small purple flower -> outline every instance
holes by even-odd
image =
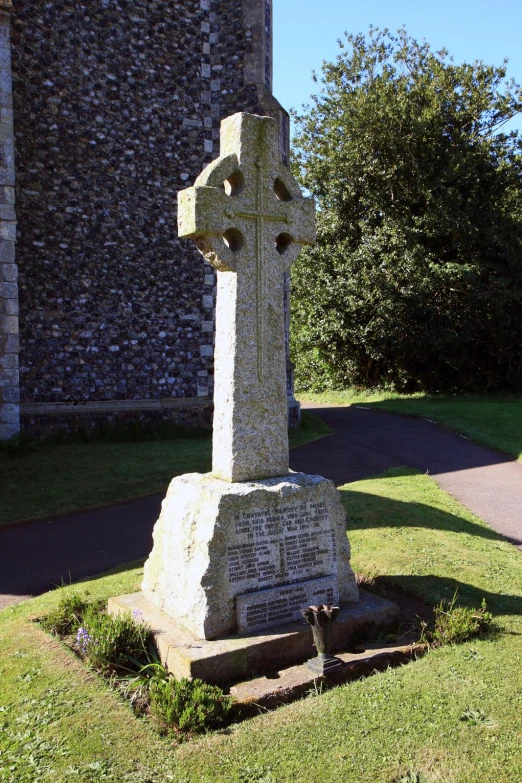
[[[134,618],[138,619],[142,617],[142,612],[139,610],[134,610],[133,613],[132,612]]]
[[[88,633],[87,629],[80,627],[78,630],[76,637],[76,645],[81,653],[86,654],[89,643],[92,641],[92,637]]]

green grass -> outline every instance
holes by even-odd
[[[75,510],[126,499],[138,495],[164,491],[173,477],[185,473],[211,471],[211,437],[196,438],[192,437],[133,442],[96,441],[85,443],[46,443],[18,457],[0,453],[0,525],[16,520]],[[290,431],[290,447],[297,446],[328,434],[330,430],[322,421],[305,412],[301,428]]]
[[[339,404],[359,404],[399,414],[428,418],[446,427],[469,437],[476,442],[505,453],[518,460],[522,460],[522,396],[432,396],[420,394],[410,395],[401,395],[389,392],[369,392],[348,390],[343,392],[326,392],[319,394],[304,391],[301,396],[302,400]]]
[[[32,517],[82,508],[164,489],[174,475],[202,470],[210,470],[211,458],[211,439],[186,439],[182,440],[130,443],[106,443],[102,442],[47,445],[34,452],[18,458],[0,456],[2,490],[0,504],[0,522]]]
[[[162,783],[324,783],[389,783],[406,775],[432,783],[511,783],[522,780],[522,554],[436,486],[430,477],[401,469],[381,477],[354,483],[342,489],[356,570],[411,591],[435,604],[452,596],[457,587],[460,602],[479,607],[484,596],[498,626],[497,632],[468,644],[439,648],[413,663],[278,709],[225,731],[178,747],[152,733],[146,721],[132,717],[129,707],[55,640],[28,619],[48,612],[70,588],[63,588],[0,613],[0,747],[0,768],[14,764],[14,772],[0,771],[1,783],[123,781]],[[85,583],[93,599],[138,589],[142,568],[131,568]]]
[[[301,427],[289,430],[289,445],[291,449],[326,436],[332,434],[332,430],[319,418],[304,410],[302,413]]]

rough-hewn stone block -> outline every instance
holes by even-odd
[[[16,283],[8,282],[0,282],[0,297],[7,298],[18,298],[18,287]]]
[[[19,384],[19,371],[16,369],[0,369],[0,386],[13,386],[17,387]]]
[[[0,356],[0,368],[5,369],[18,369],[19,365],[19,359],[18,354],[5,354]]]
[[[9,315],[0,316],[0,332],[7,334],[18,334],[19,330],[19,322],[18,317]]]
[[[18,387],[0,387],[0,403],[20,403],[20,391]]]
[[[2,265],[6,264],[9,265],[14,265],[15,259],[15,246],[14,242],[8,242],[4,241],[0,243],[0,280],[3,279],[7,280],[11,278],[6,277],[2,278]]]
[[[0,298],[0,312],[7,316],[19,316],[19,304],[18,299],[6,299]]]
[[[0,278],[7,282],[16,282],[18,275],[18,270],[17,265],[9,263],[0,264]],[[14,244],[9,242],[5,243],[0,242],[0,247],[3,245],[11,248]]]

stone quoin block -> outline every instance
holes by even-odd
[[[19,316],[19,304],[18,299],[0,299],[0,312],[8,316]]]
[[[8,299],[13,298],[13,299],[18,297],[18,287],[16,283],[12,282],[0,282],[0,298],[4,298]]]
[[[5,354],[2,356],[0,356],[0,368],[5,369],[19,369],[19,358],[17,353],[13,353],[11,354]]]
[[[19,403],[20,399],[20,392],[18,387],[7,386],[9,387],[0,387],[0,403]]]
[[[0,407],[0,439],[8,439],[16,435],[20,429],[20,421],[19,406],[17,405],[3,404]]]
[[[0,369],[0,386],[8,386],[17,387],[19,383],[19,373],[18,369]]]
[[[19,321],[18,317],[9,315],[0,316],[0,332],[3,332],[5,334],[18,334],[19,330]]]
[[[16,282],[18,277],[18,269],[16,265],[11,263],[0,264],[0,278],[7,282]],[[0,247],[2,245],[13,246],[13,243],[0,243]]]
[[[14,242],[4,242],[0,244],[0,281],[2,278],[2,269],[3,265],[14,265],[15,257],[15,246]],[[7,280],[12,278],[5,277],[6,281]]]

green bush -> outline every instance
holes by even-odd
[[[95,604],[90,604],[88,600],[75,593],[63,597],[56,608],[40,620],[42,627],[49,632],[61,637],[69,635],[77,631],[81,624],[84,615],[92,605],[98,612],[101,607],[100,601]]]
[[[171,678],[169,680],[155,681],[151,684],[149,695],[151,712],[162,728],[174,728],[186,733],[199,733],[206,729],[220,725],[228,714],[232,706],[232,698],[224,695],[222,690],[216,686],[210,685],[198,679],[190,681],[184,678],[178,681]]]
[[[469,392],[520,390],[522,381],[522,135],[517,131],[505,132],[504,124],[522,110],[521,87],[506,79],[506,68],[477,63],[457,65],[445,51],[432,51],[426,42],[418,43],[401,30],[397,36],[372,28],[368,36],[350,35],[341,43],[338,59],[323,65],[322,86],[298,120],[294,145],[294,171],[303,186],[318,201],[318,238],[316,246],[303,250],[292,269],[292,348],[298,386],[303,390],[392,387],[400,391]]]
[[[474,609],[456,605],[456,593],[450,601],[441,601],[434,611],[434,628],[430,635],[430,640],[434,645],[453,644],[459,644],[486,633],[490,629],[493,617],[487,610],[484,598],[480,609]]]
[[[151,630],[141,622],[136,622],[130,614],[111,616],[92,607],[87,610],[83,619],[82,627],[78,631],[76,645],[77,649],[86,657],[91,665],[103,675],[133,671],[141,665],[148,664],[148,645],[151,639]]]

